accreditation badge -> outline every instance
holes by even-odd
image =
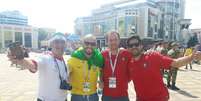
[[[109,88],[116,88],[116,77],[109,77]]]
[[[84,84],[83,82],[83,91],[86,92],[90,92],[90,83],[89,82],[85,82]]]

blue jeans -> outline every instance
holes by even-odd
[[[89,95],[80,95],[72,94],[71,97],[71,101],[98,101],[99,99],[98,95],[97,94],[96,92],[95,94]]]
[[[129,100],[128,96],[122,97],[116,97],[106,96],[102,96],[102,101],[129,101]]]

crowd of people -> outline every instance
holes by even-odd
[[[39,79],[39,87],[38,92],[37,101],[67,101],[67,90],[71,91],[71,101],[99,101],[99,97],[97,93],[98,89],[102,89],[102,101],[131,101],[128,96],[128,92],[127,91],[129,82],[133,82],[136,95],[136,101],[169,101],[169,94],[167,88],[168,87],[174,90],[180,90],[176,86],[176,76],[179,68],[186,65],[191,64],[195,60],[201,60],[201,54],[200,50],[186,50],[189,48],[194,48],[190,47],[186,49],[185,55],[177,48],[179,47],[178,43],[172,42],[174,43],[162,42],[156,47],[145,51],[143,43],[140,37],[136,35],[131,36],[127,40],[127,44],[126,49],[119,48],[120,41],[120,37],[119,33],[115,31],[112,31],[107,33],[105,37],[108,44],[108,48],[100,52],[96,45],[96,37],[91,34],[86,35],[82,40],[82,46],[73,52],[68,60],[65,60],[63,57],[64,51],[66,47],[66,40],[64,36],[60,35],[55,35],[49,40],[51,49],[51,51],[47,52],[36,57],[27,58],[21,59],[23,60],[16,59],[16,56],[12,55],[12,52],[8,52],[8,57],[11,62],[20,65],[28,70],[33,73],[38,71]],[[168,72],[167,84],[165,84],[163,80],[163,75]]]

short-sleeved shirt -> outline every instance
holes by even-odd
[[[71,82],[72,88],[71,92],[72,94],[81,95],[90,95],[96,93],[97,86],[98,72],[100,71],[100,67],[98,67],[94,65],[92,65],[90,69],[88,67],[87,60],[82,60],[78,58],[74,57],[70,57],[68,61],[70,80],[70,84]],[[88,92],[84,92],[84,86],[83,84],[87,82],[90,83],[90,91]]]
[[[34,62],[35,63],[36,63],[39,73],[39,83],[38,98],[42,99],[40,100],[51,101],[64,101],[66,98],[66,93],[65,91],[60,89],[60,85],[59,70],[60,70],[61,75],[64,80],[67,78],[67,74],[65,70],[65,64],[62,58],[55,58],[50,54],[41,54],[37,56],[32,58]],[[59,66],[57,66],[54,59],[56,59],[56,61]]]
[[[175,59],[179,57],[181,53],[180,52],[177,48],[177,50],[174,50],[172,49],[168,51],[168,56],[172,57],[170,58],[175,58]]]
[[[127,90],[128,88],[129,76],[128,67],[128,63],[132,56],[131,53],[130,53],[126,50],[125,49],[121,49],[119,53],[117,61],[116,66],[114,73],[114,77],[116,77],[116,82],[117,84],[116,88],[109,88],[109,78],[112,77],[112,69],[110,64],[109,51],[110,50],[106,50],[102,52],[102,54],[104,58],[103,76],[104,87],[103,90],[103,95],[106,96],[117,97],[128,96]],[[113,65],[115,60],[116,55],[113,55],[111,56],[112,60]]]
[[[163,55],[167,55],[168,51],[168,49],[167,48],[163,48],[160,53]]]
[[[188,56],[192,55],[193,49],[191,48],[187,48],[185,51],[185,52],[184,56]]]
[[[158,99],[163,99],[169,95],[168,92],[168,91],[164,83],[163,82],[163,77],[161,74],[160,70],[161,68],[166,69],[170,69],[170,66],[173,60],[173,59],[170,58],[166,56],[164,56],[157,52],[152,52],[154,53],[144,54],[143,54],[139,60],[135,60],[133,57],[129,63],[130,74],[134,84],[137,97],[138,100],[141,101],[161,101]]]

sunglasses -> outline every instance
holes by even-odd
[[[89,42],[85,41],[84,44],[88,46],[88,45],[95,46],[96,46],[96,42]]]
[[[128,44],[128,47],[131,48],[135,47],[139,47],[141,45],[138,43],[131,43],[133,44]]]
[[[61,40],[55,40],[54,43],[57,44],[65,44],[65,41]]]

